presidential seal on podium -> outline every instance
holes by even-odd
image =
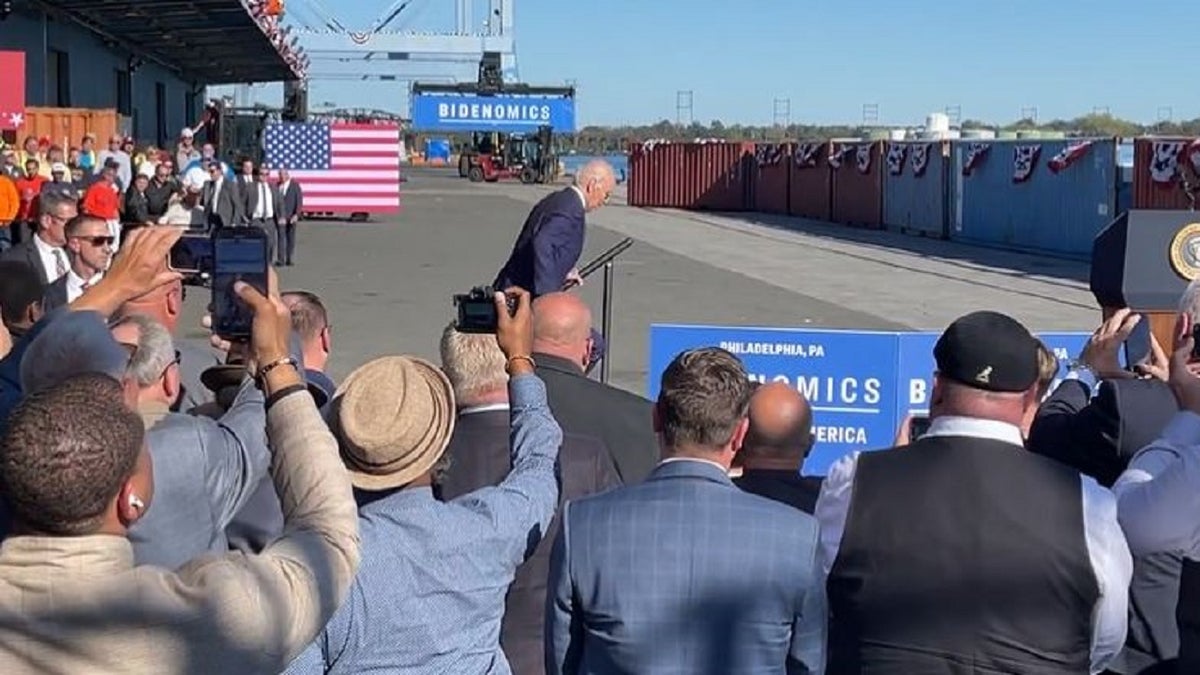
[[[1195,280],[1200,274],[1200,222],[1196,222],[1185,225],[1177,231],[1170,244],[1169,255],[1172,268],[1182,278],[1189,281]]]

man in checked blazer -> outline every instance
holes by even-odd
[[[615,673],[710,675],[737,673],[820,673],[824,666],[826,603],[816,559],[818,532],[814,518],[786,505],[738,490],[726,475],[746,433],[751,385],[742,364],[730,353],[712,347],[680,353],[664,373],[653,419],[664,459],[644,482],[565,504],[561,531],[555,542],[548,583],[545,648],[548,675]]]

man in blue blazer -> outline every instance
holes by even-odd
[[[726,475],[747,431],[751,386],[742,364],[732,354],[714,347],[680,353],[665,371],[653,419],[664,459],[644,482],[565,504],[561,531],[554,544],[548,583],[545,650],[548,674],[712,675],[823,672],[827,605],[816,561],[819,528],[811,516],[785,505],[737,489]]]
[[[574,184],[545,197],[533,208],[523,226],[508,259],[491,286],[500,289],[515,286],[529,290],[532,298],[551,292],[560,291],[583,284],[577,266],[584,247],[586,213],[597,210],[606,204],[615,186],[615,176],[612,166],[603,160],[594,160],[584,165],[576,174]],[[604,354],[604,343],[600,335],[594,334],[593,364]]]

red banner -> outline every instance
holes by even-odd
[[[16,130],[22,127],[24,121],[25,105],[25,53],[21,51],[0,51],[0,82],[0,130]]]

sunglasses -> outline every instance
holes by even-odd
[[[111,246],[115,243],[115,237],[111,236],[77,236],[76,239],[85,241],[96,247]]]

